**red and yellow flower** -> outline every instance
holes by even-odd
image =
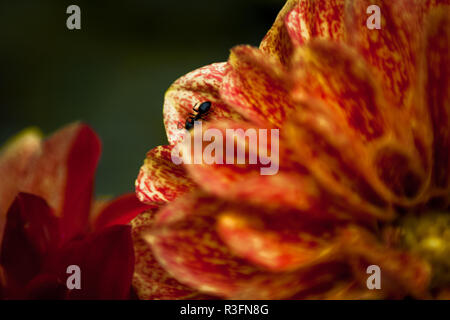
[[[447,297],[450,290],[450,119],[449,68],[450,11],[447,1],[372,0],[344,1],[289,0],[285,5],[259,47],[239,46],[232,49],[228,62],[209,65],[181,77],[166,92],[164,107],[164,121],[170,145],[157,147],[149,152],[136,181],[136,190],[139,200],[162,206],[139,216],[133,222],[137,261],[133,283],[140,297],[166,299],[211,296],[236,299],[329,298],[401,298],[407,296],[418,298]],[[184,134],[177,124],[183,123],[194,105],[203,101],[212,101],[212,108],[203,129],[215,128],[224,132],[228,128],[280,128],[280,171],[274,176],[260,176],[258,166],[196,164],[179,166],[172,163],[170,153]],[[366,286],[368,265],[379,265],[382,275],[382,290],[369,290]],[[381,29],[368,30],[366,8],[377,4],[381,10]]]

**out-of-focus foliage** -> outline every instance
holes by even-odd
[[[257,45],[283,5],[284,0],[240,0],[150,1],[135,0],[116,2],[107,1],[8,0],[0,2],[0,144],[24,127],[36,125],[46,133],[50,133],[65,124],[77,120],[83,120],[92,125],[102,138],[104,150],[97,178],[97,194],[115,194],[132,190],[135,177],[145,152],[155,145],[167,144],[162,119],[163,93],[176,78],[200,66],[219,61],[226,61],[231,47],[243,43]],[[70,32],[66,27],[66,8],[72,4],[80,5],[82,15],[82,30]]]

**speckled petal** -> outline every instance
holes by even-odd
[[[219,197],[233,201],[241,201],[274,209],[281,208],[291,208],[299,210],[307,210],[318,204],[321,200],[316,184],[305,168],[280,166],[278,173],[273,170],[274,175],[261,175],[262,169],[271,167],[275,168],[282,164],[290,164],[288,150],[283,149],[282,141],[271,141],[271,130],[267,130],[267,149],[270,153],[273,144],[279,147],[279,157],[272,156],[269,164],[261,164],[258,150],[249,147],[249,141],[226,134],[226,130],[255,130],[257,138],[259,134],[258,129],[266,130],[245,122],[220,121],[208,123],[202,125],[203,132],[216,129],[224,138],[221,151],[223,156],[218,159],[222,161],[221,165],[217,162],[208,165],[207,159],[203,157],[200,164],[193,164],[195,157],[195,143],[191,141],[192,150],[183,150],[183,156],[187,162],[186,155],[191,154],[191,161],[185,167],[194,181],[206,191]],[[237,144],[244,152],[246,164],[237,164]],[[211,142],[203,142],[200,151],[203,156]],[[235,152],[227,154],[227,147],[234,146]],[[251,165],[248,160],[255,155],[256,163]],[[195,128],[192,133],[193,140],[196,133]],[[227,160],[229,154],[231,161]],[[188,148],[188,144],[183,147]]]
[[[217,226],[220,237],[235,254],[265,269],[276,272],[285,271],[292,271],[299,268],[303,268],[326,261],[330,261],[337,252],[337,246],[333,244],[332,238],[333,228],[322,221],[313,221],[292,212],[283,214],[266,214],[260,209],[237,209],[224,212],[219,216]]]
[[[143,235],[153,228],[154,216],[157,210],[155,209],[137,216],[132,222],[132,232],[135,254],[135,268],[133,278],[133,286],[139,298],[143,300],[151,300],[158,299],[162,300],[189,299],[200,299],[206,296],[182,284],[168,274],[159,264],[156,260],[148,243],[143,239]]]
[[[292,92],[293,98],[301,104],[306,104],[314,112],[323,103],[330,113],[329,122],[340,127],[347,140],[347,145],[341,145],[340,156],[346,153],[354,152],[359,154],[359,161],[358,165],[368,181],[387,199],[398,202],[411,204],[416,203],[422,199],[421,195],[424,191],[426,186],[426,174],[420,164],[421,158],[415,147],[413,139],[409,134],[410,118],[399,113],[397,109],[384,100],[382,91],[377,85],[362,59],[352,50],[342,45],[320,40],[315,40],[297,51],[295,62],[296,67],[293,72],[296,84]],[[317,128],[326,125],[313,118],[303,124],[309,126],[309,122],[316,123]],[[341,143],[334,138],[336,144]],[[381,181],[386,187],[380,186]]]
[[[348,0],[346,4],[346,29],[348,33],[349,43],[361,53],[382,85],[386,97],[393,103],[393,107],[404,110],[411,99],[417,66],[417,56],[419,41],[423,35],[423,2],[412,4],[410,0],[370,0],[352,1]],[[367,12],[367,8],[372,5],[377,5],[380,9],[380,18],[381,22],[380,29],[369,29],[366,24],[370,16]]]
[[[171,152],[174,147],[173,145],[168,145],[164,146],[159,146],[149,151],[135,183],[137,197],[141,201],[148,204],[163,204],[174,199],[178,196],[196,187],[195,185],[187,175],[182,165],[178,165],[174,164],[171,158]]]
[[[241,116],[228,107],[221,99],[219,94],[219,90],[224,77],[230,70],[228,63],[214,63],[191,72],[183,76],[174,82],[165,94],[164,109],[164,123],[168,139],[171,145],[175,144],[182,139],[186,120],[193,111],[194,106],[203,102],[208,101],[212,103],[211,109],[206,119],[241,119]]]
[[[388,117],[393,108],[384,101],[381,90],[377,85],[362,59],[357,53],[345,46],[322,40],[312,40],[308,45],[297,49],[293,63],[293,76],[296,82],[291,92],[294,99],[300,103],[310,99],[316,99],[324,102],[332,111],[336,121],[344,123],[366,142],[374,140],[392,131],[392,121]]]
[[[290,57],[292,53],[293,47],[288,30],[290,27],[292,33],[300,32],[298,23],[292,18],[287,28],[285,24],[285,19],[292,10],[298,6],[304,6],[305,1],[301,0],[288,0],[278,15],[272,26],[260,44],[260,48],[263,52],[268,54],[275,58],[277,61],[286,66],[289,64]]]
[[[285,24],[291,39],[295,46],[303,45],[313,38],[318,38],[342,41],[345,39],[344,20],[344,4],[345,0],[315,1],[309,0],[300,0],[298,4],[285,18]]]
[[[260,49],[274,57],[285,66],[289,66],[291,56],[295,47],[303,45],[313,38],[320,38],[341,41],[345,39],[344,20],[344,0],[317,1],[309,0],[298,0],[296,1],[288,1],[279,14],[272,27],[266,35],[260,45]]]
[[[222,99],[247,119],[261,126],[270,126],[279,127],[284,121],[288,111],[295,107],[288,94],[288,87],[289,85],[286,71],[284,67],[272,57],[258,49],[250,46],[239,46],[232,49],[229,60],[232,70],[225,77],[220,92]]]
[[[212,294],[222,297],[242,299],[277,299],[291,296],[306,287],[310,287],[334,278],[338,273],[334,267],[328,266],[317,267],[300,272],[280,273],[265,272],[247,263],[233,254],[230,250],[220,239],[216,231],[216,217],[224,208],[226,204],[208,196],[191,194],[176,200],[163,208],[156,217],[155,228],[145,238],[150,244],[157,259],[166,270],[181,282],[208,294]]]
[[[295,161],[308,168],[316,180],[329,195],[326,200],[345,206],[345,211],[361,216],[383,219],[390,219],[394,216],[389,204],[392,197],[391,192],[381,183],[376,174],[371,163],[371,155],[359,138],[354,134],[341,122],[336,120],[335,114],[317,100],[304,103],[304,109],[292,115],[289,122],[285,128],[291,148],[295,153]]]
[[[346,36],[345,34],[344,17],[345,0],[330,0],[328,1],[310,1],[310,9],[306,19],[311,33],[311,37],[333,40],[340,42],[345,40]]]
[[[20,133],[2,148],[0,152],[0,237],[0,246],[3,236],[3,232],[6,219],[6,214],[16,195],[19,190],[19,185],[25,178],[29,164],[31,158],[37,153],[41,146],[41,134],[36,130],[32,129],[28,129]]]

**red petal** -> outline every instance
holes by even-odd
[[[172,160],[171,153],[174,146],[160,146],[151,150],[148,154],[143,166],[141,168],[135,184],[136,188],[136,194],[139,200],[148,204],[163,204],[174,199],[184,193],[195,188],[194,182],[187,176],[183,166],[174,164]]]
[[[0,299],[2,300],[6,298],[6,291],[7,287],[6,277],[6,273],[0,263]]]
[[[227,106],[221,99],[219,95],[219,90],[224,76],[228,73],[230,69],[227,63],[215,63],[195,70],[180,78],[172,84],[166,93],[164,104],[164,122],[169,142],[172,145],[177,143],[183,136],[186,121],[195,106],[205,101],[212,101],[212,106],[207,118],[210,119],[241,119],[241,116]]]
[[[2,246],[0,259],[0,263],[5,269],[8,287],[14,288],[15,287],[21,288],[39,272],[44,257],[55,250],[59,244],[60,239],[57,219],[53,215],[51,210],[43,199],[30,194],[20,193],[12,205],[8,213]]]
[[[120,226],[116,225],[105,229],[92,237],[84,249],[81,268],[84,273],[82,284],[85,289],[80,292],[76,291],[72,291],[71,298],[92,299],[125,299],[129,297],[134,266],[134,256],[133,245],[131,235],[131,227],[127,226]]]
[[[70,265],[76,265],[80,267],[81,275],[81,290],[75,289],[69,291],[68,296],[71,299],[126,299],[129,297],[134,267],[134,253],[130,226],[116,225],[110,227],[104,228],[82,240],[74,240],[69,242],[57,252],[58,253],[49,257],[43,270],[44,273],[57,275],[59,281],[65,284],[67,279],[71,275],[66,273],[67,269]]]
[[[0,186],[0,244],[3,237],[3,232],[6,219],[6,215],[9,208],[17,194],[21,182],[25,179],[30,160],[36,155],[41,146],[41,136],[36,130],[28,129],[18,135],[1,150],[0,157],[0,177],[1,181]]]
[[[133,233],[132,231],[136,258],[135,263],[135,270],[133,278],[133,285],[139,298],[144,300],[163,299],[161,300],[186,299],[197,299],[203,296],[196,291],[182,284],[168,274],[159,264],[154,256],[150,247],[143,237],[153,227],[155,210],[141,214],[132,221]]]
[[[93,222],[93,226],[94,230],[96,230],[114,225],[121,225],[128,224],[132,220],[138,215],[143,212],[158,207],[154,204],[153,206],[144,204],[137,199],[136,195],[134,193],[123,195],[113,200],[106,205],[100,212]]]
[[[58,277],[52,274],[40,274],[29,282],[25,289],[26,293],[26,299],[35,300],[61,300],[67,297],[68,290],[66,284],[61,281]]]
[[[44,198],[54,210],[55,214],[62,219],[61,224],[62,235],[65,240],[69,239],[81,232],[85,231],[88,225],[87,221],[90,211],[95,173],[101,150],[100,142],[96,134],[85,124],[72,124],[60,130],[44,142],[41,156],[32,163],[30,168],[31,172],[23,188],[27,192],[38,195]]]

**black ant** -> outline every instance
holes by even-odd
[[[192,129],[194,126],[194,122],[198,120],[202,119],[208,114],[211,107],[211,102],[207,101],[201,103],[199,107],[196,110],[195,107],[196,107],[198,103],[193,107],[194,113],[190,113],[188,118],[186,120],[185,125],[185,129],[188,130]]]

